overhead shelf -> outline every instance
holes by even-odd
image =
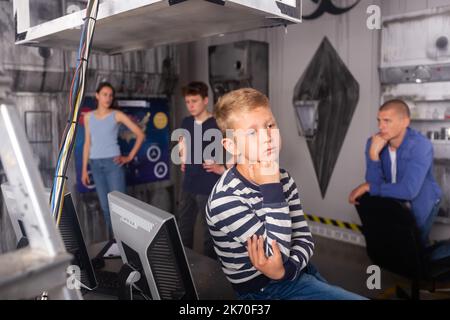
[[[138,49],[153,47],[164,44],[193,41],[205,37],[234,32],[301,22],[301,0],[150,0],[106,0],[100,3],[92,50],[111,54]],[[80,11],[51,20],[35,26],[29,26],[29,9],[23,0],[15,0],[15,15],[17,19],[16,44],[75,49],[79,46],[80,30],[85,14],[85,9]]]

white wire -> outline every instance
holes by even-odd
[[[86,38],[80,40],[80,46],[78,56],[80,60],[78,62],[79,64],[76,69],[75,78],[72,90],[76,89],[76,96],[71,99],[76,99],[73,108],[73,116],[70,120],[69,127],[65,136],[64,141],[61,146],[60,154],[57,165],[56,176],[54,181],[54,185],[51,202],[52,208],[52,214],[57,217],[58,223],[59,221],[61,213],[64,188],[66,182],[64,176],[67,166],[71,149],[72,148],[75,137],[77,123],[76,123],[80,107],[84,93],[85,87],[87,64],[94,30],[98,11],[98,0],[94,0],[88,3],[87,10],[91,10],[86,17],[88,20],[85,25],[87,25],[85,34],[81,35]]]

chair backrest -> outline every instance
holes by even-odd
[[[387,270],[409,278],[421,278],[426,274],[424,259],[425,256],[423,247],[420,240],[420,234],[414,217],[412,212],[406,203],[398,200],[378,197],[372,197],[367,194],[359,199],[359,203],[356,207],[362,223],[362,228],[366,243],[367,252],[373,263]]]

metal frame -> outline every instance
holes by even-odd
[[[28,116],[31,115],[50,115],[49,119],[50,121],[49,127],[51,128],[53,127],[52,122],[52,112],[47,110],[29,110],[24,112],[24,123],[26,135],[28,140],[30,144],[45,143],[53,143],[53,140],[51,136],[46,139],[41,140],[37,139],[33,139],[33,137],[30,137],[28,122]]]
[[[40,295],[44,288],[54,299],[82,299],[79,290],[66,288],[66,270],[71,260],[71,256],[67,253],[63,242],[50,213],[48,202],[44,197],[44,186],[36,163],[32,161],[33,155],[15,107],[11,105],[0,104],[0,135],[2,139],[0,146],[0,155],[3,167],[9,182],[13,188],[14,198],[19,199],[18,203],[19,209],[23,215],[24,226],[27,232],[29,243],[29,247],[0,256],[0,299],[9,299],[30,298]]]
[[[390,44],[386,39],[392,38],[392,28],[400,24],[409,23],[422,23],[428,19],[435,18],[441,16],[450,16],[450,5],[445,6],[437,7],[413,12],[404,14],[400,14],[384,17],[382,20],[383,27],[381,32],[380,61],[380,66],[381,70],[389,68],[395,68],[415,66],[424,65],[428,66],[435,65],[448,65],[450,58],[434,60],[425,58],[418,58],[406,60],[389,61],[385,61],[384,56]],[[418,37],[413,32],[409,35],[414,38],[414,43],[418,46],[422,46],[420,36]],[[442,33],[449,35],[448,30],[442,30]],[[415,29],[406,29],[410,31]],[[425,25],[424,28],[429,27]],[[431,30],[427,30],[428,33]]]
[[[150,0],[108,0],[99,5],[96,28],[96,39],[92,45],[93,50],[111,54],[165,44],[192,41],[204,37],[271,26],[295,23],[301,23],[301,14],[302,0]],[[14,15],[17,22],[16,37],[16,44],[22,44],[49,47],[70,48],[77,48],[79,44],[79,28],[83,23],[85,9],[34,26],[30,26],[29,0],[14,0]]]
[[[29,0],[14,0],[13,3],[14,20],[16,25],[15,24],[16,32],[16,37],[17,39],[17,34],[23,33],[25,31],[30,28],[31,23],[30,14],[30,5]]]

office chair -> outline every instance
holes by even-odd
[[[371,197],[368,193],[359,198],[359,204],[355,206],[362,222],[362,231],[366,241],[367,254],[373,263],[384,269],[407,278],[411,281],[411,297],[397,285],[397,297],[402,298],[410,298],[414,300],[420,299],[420,285],[425,282],[432,283],[432,287],[430,291],[434,292],[436,288],[436,282],[450,281],[450,258],[434,261],[430,258],[433,251],[447,242],[440,242],[430,247],[425,248],[421,241],[419,230],[412,212],[408,203],[393,199],[377,197]]]

